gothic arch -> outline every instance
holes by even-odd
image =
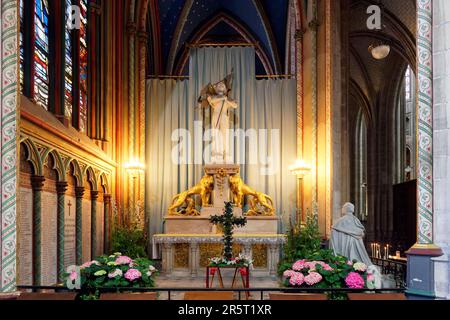
[[[107,177],[106,173],[101,173],[100,177],[100,181],[103,188],[105,194],[109,194],[110,192],[110,187],[111,189],[109,182],[108,175]]]
[[[255,44],[255,50],[262,63],[267,74],[273,74],[274,72],[269,57],[261,45],[257,40],[248,30],[249,30],[243,23],[238,21],[229,14],[227,13],[221,12],[208,19],[206,23],[202,24],[202,26],[191,38],[191,44],[198,44],[205,35],[218,24],[221,22],[225,22],[227,24],[239,33],[248,43]],[[189,57],[189,48],[185,47],[175,69],[175,74],[181,75],[185,66],[188,61]]]
[[[27,138],[25,138],[20,142],[25,148],[29,157],[25,160],[31,163],[35,175],[43,175],[43,166],[39,152],[36,146],[31,139]]]
[[[94,170],[91,166],[87,166],[85,170],[85,174],[84,174],[86,178],[88,183],[91,185],[92,189],[92,191],[98,191],[98,181],[97,176]]]
[[[71,159],[69,162],[68,168],[70,169],[70,165],[72,165],[74,170],[73,175],[75,177],[77,185],[77,187],[82,187],[83,185],[84,172],[83,172],[77,159]]]

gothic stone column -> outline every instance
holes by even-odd
[[[434,275],[432,257],[442,256],[442,250],[434,244],[433,229],[434,208],[433,197],[434,192],[433,169],[433,47],[432,41],[433,37],[433,0],[417,0],[417,91],[418,100],[417,107],[417,125],[418,131],[417,148],[418,152],[417,167],[417,207],[418,211],[417,222],[417,243],[407,252],[408,258],[408,264],[407,287],[410,294],[429,296],[434,296]]]
[[[31,181],[33,193],[33,233],[32,237],[33,245],[32,253],[33,269],[33,285],[41,285],[41,247],[42,233],[41,226],[42,204],[42,192],[44,184],[45,178],[42,176],[35,175],[31,177]]]
[[[76,228],[75,226],[76,232],[76,264],[80,266],[83,262],[82,261],[82,203],[84,192],[85,192],[84,187],[77,187],[75,188],[76,198]]]
[[[104,194],[104,235],[103,239],[104,247],[104,251],[105,253],[109,253],[110,247],[109,249],[110,241],[110,234],[111,220],[110,222],[111,195],[109,194]]]
[[[65,193],[68,187],[68,183],[64,181],[60,181],[62,182],[57,182],[57,276],[58,282],[62,282],[64,277],[65,270],[64,269],[64,254],[65,250],[64,246],[65,236]]]
[[[96,247],[97,227],[97,203],[99,192],[97,191],[91,191],[91,259],[94,259],[96,256]]]
[[[434,118],[433,131],[435,147],[433,151],[434,167],[434,178],[433,182],[434,190],[434,220],[433,218],[434,241],[446,254],[440,257],[433,258],[434,263],[435,293],[436,296],[443,299],[450,299],[450,284],[449,280],[450,272],[450,266],[448,256],[450,252],[450,199],[448,195],[450,188],[450,115],[449,111],[450,93],[450,70],[449,66],[450,56],[450,2],[446,0],[433,0],[433,79],[434,95],[433,108]]]

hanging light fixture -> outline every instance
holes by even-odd
[[[387,44],[383,43],[380,43],[376,44],[371,44],[368,49],[374,59],[378,60],[382,60],[388,57],[389,53],[390,55],[391,47]]]

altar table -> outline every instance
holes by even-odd
[[[154,259],[156,253],[161,251],[162,267],[162,275],[170,276],[175,273],[181,276],[185,276],[198,277],[201,273],[201,269],[209,265],[208,258],[221,255],[223,248],[223,242],[222,235],[218,234],[211,235],[199,234],[158,234],[153,236],[153,247]],[[276,276],[280,253],[281,246],[285,241],[285,235],[281,234],[244,234],[234,233],[234,250],[233,254],[237,256],[240,252],[254,260],[254,268],[252,272],[253,276]]]

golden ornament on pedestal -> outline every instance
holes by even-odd
[[[209,175],[205,175],[200,181],[199,183],[190,189],[174,196],[172,201],[172,205],[169,207],[168,212],[169,215],[178,215],[197,216],[201,214],[195,209],[195,202],[192,196],[197,194],[200,195],[202,203],[202,207],[206,207],[209,206],[210,199],[211,193],[213,189],[214,183],[213,177]],[[180,211],[176,211],[185,204],[187,205],[186,209]]]

